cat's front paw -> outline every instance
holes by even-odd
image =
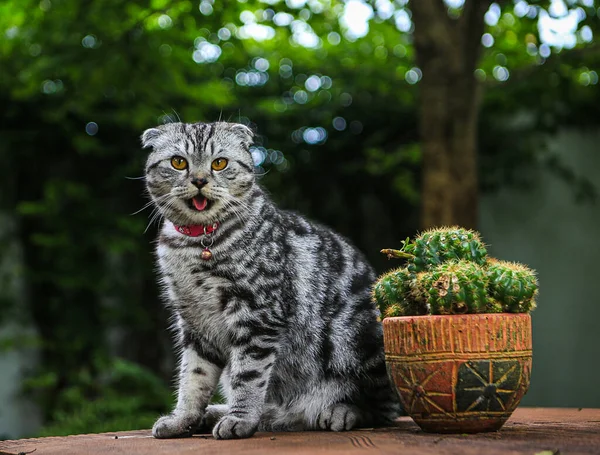
[[[213,435],[215,439],[234,439],[247,438],[253,435],[257,430],[259,421],[246,418],[242,418],[232,415],[226,415],[218,421],[213,430]]]
[[[199,416],[170,414],[159,418],[155,423],[152,429],[152,435],[156,438],[162,439],[167,438],[172,438],[191,437],[198,426],[201,419]]]
[[[317,424],[319,429],[323,430],[340,431],[348,431],[355,427],[359,421],[360,413],[358,407],[342,403],[338,403],[322,411],[318,418]]]

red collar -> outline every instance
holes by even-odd
[[[216,221],[214,224],[206,226],[204,225],[192,225],[182,226],[174,225],[175,229],[182,234],[192,237],[197,237],[202,235],[211,234],[218,228],[219,225]]]

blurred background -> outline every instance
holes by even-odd
[[[391,266],[378,252],[432,225],[457,223],[480,230],[494,257],[526,263],[539,271],[540,303],[533,316],[534,364],[531,387],[523,406],[599,407],[600,303],[597,290],[600,165],[600,47],[600,4],[593,0],[512,1],[438,0],[240,0],[236,1],[200,0],[2,0],[0,8],[0,438],[149,428],[158,414],[171,408],[174,359],[166,314],[158,297],[152,251],[157,226],[149,223],[149,210],[138,212],[147,201],[141,177],[147,152],[140,149],[139,136],[144,129],[164,122],[229,120],[249,124],[258,134],[252,153],[262,183],[282,207],[298,210],[352,238],[381,273]]]

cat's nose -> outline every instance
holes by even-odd
[[[191,179],[191,183],[199,189],[200,189],[208,183],[207,179],[203,177],[199,178],[200,177],[194,177]]]

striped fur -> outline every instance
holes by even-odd
[[[177,406],[172,413],[159,419],[153,427],[154,437],[165,438],[189,435],[203,427],[211,427],[215,437],[224,439],[250,437],[257,429],[273,431],[325,429],[339,431],[358,426],[386,425],[399,414],[399,405],[386,373],[382,343],[382,330],[369,292],[376,275],[361,253],[339,235],[296,214],[278,209],[255,181],[252,158],[248,150],[252,140],[252,132],[243,125],[220,122],[209,124],[170,124],[147,130],[142,137],[143,146],[153,148],[146,165],[147,188],[159,212],[165,218],[158,241],[157,254],[167,301],[175,317],[181,355]],[[200,259],[202,237],[188,237],[176,231],[173,225],[211,224],[218,221],[221,226],[211,235],[213,258],[208,261]],[[210,200],[209,208],[201,212],[190,208],[187,201],[199,192]],[[206,407],[219,381],[228,405]],[[177,171],[169,163],[174,155],[185,157],[191,165],[187,170]],[[230,164],[222,171],[212,171],[210,164],[215,158],[227,158]],[[208,182],[200,191],[190,183],[191,177],[206,178]]]

